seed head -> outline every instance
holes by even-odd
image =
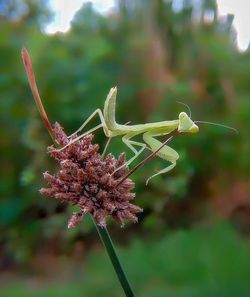
[[[59,163],[60,169],[56,174],[52,175],[47,172],[44,173],[44,177],[51,188],[41,188],[40,193],[46,196],[54,197],[63,202],[67,202],[80,207],[79,212],[73,214],[68,223],[69,228],[75,227],[82,219],[85,213],[90,213],[100,226],[106,226],[106,217],[111,216],[115,221],[123,226],[126,219],[134,223],[137,222],[136,213],[142,212],[141,208],[131,203],[135,196],[131,191],[134,187],[133,181],[128,178],[119,185],[119,180],[128,172],[128,168],[124,166],[113,174],[114,171],[125,163],[125,153],[121,154],[117,159],[110,154],[104,159],[100,156],[98,144],[92,144],[93,135],[89,134],[60,151],[53,146],[48,147],[48,151]],[[65,146],[70,141],[60,125],[56,122],[53,129],[56,140],[61,146]]]

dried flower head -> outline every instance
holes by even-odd
[[[125,163],[125,154],[121,154],[116,160],[110,153],[104,160],[98,151],[100,147],[96,144],[92,144],[93,135],[90,134],[71,144],[61,151],[59,151],[53,146],[48,147],[48,152],[59,162],[60,168],[59,172],[53,175],[45,171],[44,176],[51,188],[41,188],[40,193],[46,196],[52,196],[61,201],[80,206],[80,211],[73,214],[68,223],[69,228],[75,227],[82,219],[84,213],[90,213],[100,226],[106,226],[106,217],[110,216],[122,226],[125,219],[137,223],[137,218],[135,214],[142,211],[141,207],[136,206],[130,202],[134,198],[135,194],[130,192],[134,187],[132,180],[128,178],[119,185],[119,180],[128,172],[128,168],[124,167],[112,174],[115,170]],[[70,141],[60,125],[56,123],[53,130],[56,140],[61,146],[65,146]]]

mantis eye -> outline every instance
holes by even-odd
[[[185,112],[181,112],[179,115],[180,120],[181,119],[183,119],[187,118],[187,114]]]

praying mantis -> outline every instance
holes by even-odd
[[[122,140],[127,147],[134,153],[134,156],[126,162],[123,166],[127,166],[131,163],[147,148],[154,152],[158,150],[162,145],[162,143],[154,137],[166,135],[176,130],[180,133],[196,133],[200,130],[198,127],[185,112],[181,112],[177,120],[165,121],[151,123],[132,125],[122,125],[117,123],[115,117],[115,113],[117,89],[116,87],[110,89],[110,91],[105,101],[103,112],[99,109],[96,109],[82,125],[73,134],[68,137],[72,140],[67,145],[59,150],[62,150],[74,142],[77,141],[84,136],[102,127],[105,134],[109,139],[118,136],[122,136]],[[173,149],[165,144],[157,153],[157,156],[171,163],[170,165],[148,178],[146,184],[152,178],[158,175],[166,173],[174,168],[179,157],[178,153]],[[101,123],[95,127],[77,137],[75,137],[78,133],[82,131],[85,126],[92,120],[95,115],[99,115]],[[141,134],[144,142],[144,143],[132,140],[132,138]],[[135,146],[139,147],[138,151]],[[116,171],[120,169],[119,167]]]
[[[190,108],[189,111],[190,115],[188,116],[185,112],[181,112],[177,120],[159,122],[133,125],[122,125],[117,123],[115,117],[115,112],[117,89],[116,87],[110,89],[110,91],[105,101],[104,108],[102,113],[101,109],[96,109],[80,127],[79,129],[69,136],[69,143],[58,151],[65,149],[68,146],[77,141],[86,135],[102,127],[105,134],[109,139],[109,140],[117,136],[122,136],[122,140],[133,152],[135,155],[122,166],[127,166],[132,162],[147,148],[161,158],[172,163],[147,179],[146,185],[151,178],[168,172],[174,168],[179,157],[177,152],[166,144],[172,137],[172,136],[163,143],[156,139],[155,137],[171,134],[173,132],[178,131],[178,133],[196,133],[200,130],[196,123],[202,123],[215,125],[230,129],[237,133],[239,132],[235,129],[225,125],[203,121],[192,122]],[[53,129],[43,107],[36,83],[35,76],[32,68],[32,64],[27,50],[23,47],[22,52],[22,57],[29,82],[32,92],[43,120],[53,140]],[[84,133],[79,136],[76,135],[82,131],[85,126],[93,119],[95,115],[98,115],[102,123]],[[144,142],[144,143],[132,140],[132,138],[141,134]],[[135,146],[141,147],[137,151]],[[112,172],[114,173],[121,168],[121,167]]]

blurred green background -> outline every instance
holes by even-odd
[[[202,0],[199,7],[186,0],[180,10],[174,11],[172,1],[117,1],[117,9],[108,15],[99,15],[90,4],[84,5],[74,18],[71,30],[65,34],[48,35],[44,34],[44,26],[53,19],[53,15],[47,1],[21,0],[0,1],[0,142],[1,146],[0,211],[0,276],[1,296],[124,296],[90,219],[86,216],[80,226],[72,230],[67,230],[67,221],[73,209],[52,199],[44,198],[37,191],[45,184],[42,175],[45,170],[56,171],[56,163],[47,155],[46,148],[52,141],[42,123],[32,97],[20,56],[21,47],[26,45],[31,55],[41,96],[48,114],[52,122],[59,121],[68,133],[72,133],[97,108],[102,108],[109,89],[113,86],[118,85],[117,119],[121,123],[141,123],[174,119],[186,108],[176,102],[181,101],[190,106],[193,120],[211,121],[233,126],[239,131],[238,135],[227,129],[202,124],[197,135],[182,135],[171,141],[171,146],[179,152],[180,158],[175,169],[169,173],[155,178],[145,187],[145,181],[155,170],[163,168],[166,164],[163,160],[155,159],[132,175],[136,185],[136,204],[144,208],[137,225],[128,224],[122,229],[110,221],[109,228],[118,249],[122,262],[137,296],[175,297],[216,296],[250,296],[250,185],[249,181],[250,159],[249,123],[250,115],[250,51],[239,52],[236,43],[236,33],[232,25],[233,15],[219,19],[215,0]],[[124,150],[129,153],[119,138],[113,140],[109,149],[116,156]],[[95,134],[95,141],[104,147],[105,137],[101,131]]]

